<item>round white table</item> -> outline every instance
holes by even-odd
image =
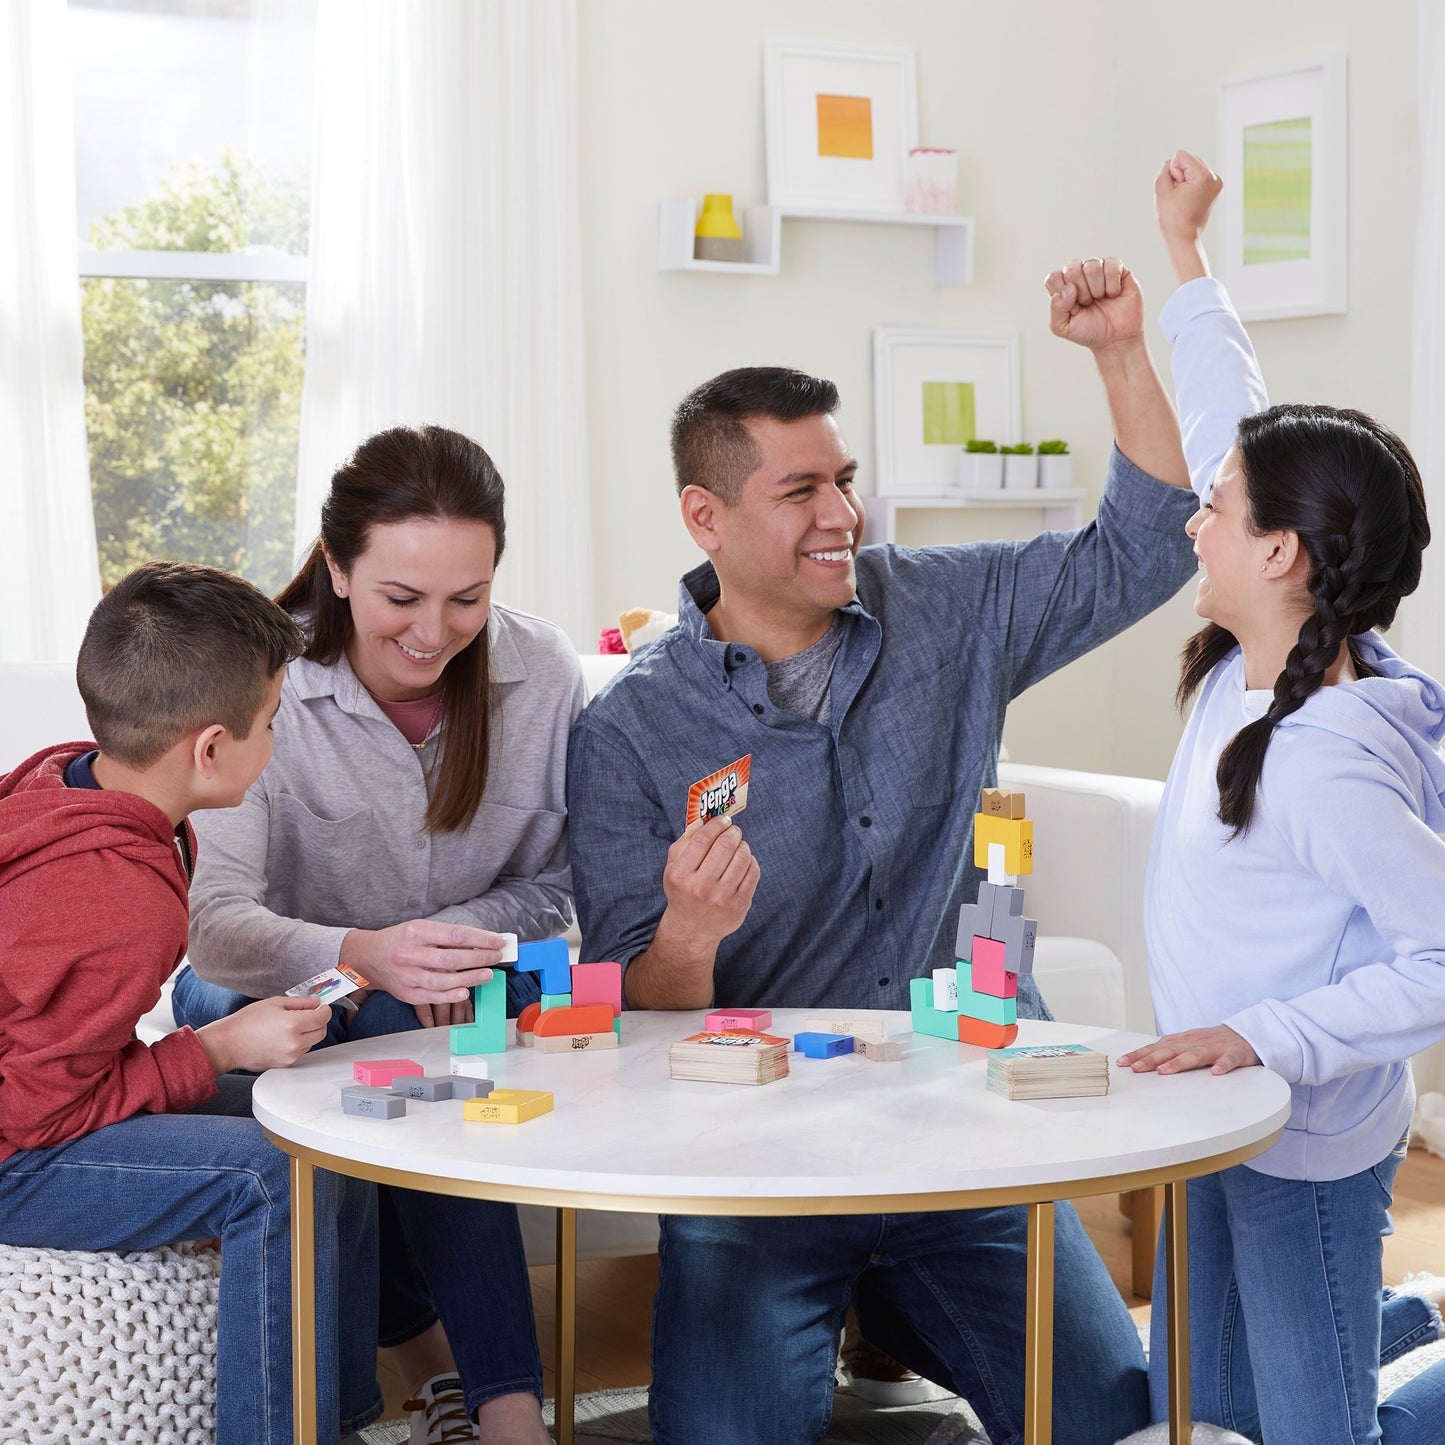
[[[667,1046],[703,1027],[703,1012],[627,1013],[620,1049],[574,1055],[513,1047],[487,1061],[498,1087],[552,1090],[554,1112],[518,1126],[465,1122],[460,1101],[408,1103],[406,1118],[385,1121],[342,1114],[340,1092],[358,1058],[406,1057],[434,1075],[450,1072],[447,1030],[419,1031],[312,1052],[289,1069],[268,1071],[254,1087],[254,1113],[274,1142],[292,1157],[294,1359],[297,1445],[315,1445],[314,1167],[409,1188],[557,1208],[558,1352],[556,1430],[559,1445],[571,1445],[574,1377],[576,1209],[735,1215],[891,1213],[1021,1204],[1029,1215],[1025,1440],[1031,1445],[1050,1445],[1052,1409],[1053,1222],[1055,1201],[1164,1185],[1172,1443],[1188,1445],[1190,1424],[1185,1180],[1240,1163],[1272,1145],[1289,1114],[1289,1086],[1261,1067],[1216,1078],[1204,1072],[1162,1077],[1113,1069],[1107,1097],[1007,1102],[984,1089],[985,1051],[912,1032],[907,1013],[775,1009],[771,1032],[792,1037],[811,1018],[883,1018],[908,1051],[900,1062],[873,1062],[857,1054],[822,1061],[792,1054],[789,1077],[762,1087],[672,1081],[668,1075]],[[1147,1036],[1071,1025],[1024,1022],[1018,1044],[1083,1042],[1117,1057]]]

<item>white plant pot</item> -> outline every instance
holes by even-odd
[[[1073,485],[1073,458],[1071,454],[1051,454],[1038,456],[1038,484],[1041,489],[1059,490],[1070,489]]]
[[[960,467],[960,485],[964,491],[980,491],[997,490],[1003,486],[1003,457],[997,453],[974,453],[962,452]]]
[[[1003,463],[1003,485],[1005,490],[1036,490],[1039,484],[1038,459],[1036,455],[1009,454],[1002,457]]]

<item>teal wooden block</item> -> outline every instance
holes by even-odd
[[[954,1042],[958,1040],[956,1013],[937,1010],[932,1007],[933,979],[929,976],[910,980],[912,1027],[915,1032],[947,1039]]]
[[[619,1016],[614,1018],[613,1025],[613,1030],[620,1042],[621,1034],[621,1017]]]
[[[486,1054],[504,1052],[507,1046],[508,1022],[506,1015],[506,975],[501,969],[495,969],[489,981],[474,988],[474,1026],[479,1032],[481,1044],[471,1052]]]
[[[544,992],[541,995],[541,1007],[543,1011],[559,1007],[570,1007],[572,1003],[572,993],[552,994]]]
[[[965,986],[964,980],[960,977],[958,994],[960,1014],[982,1021],[1002,1025],[1009,1025],[1017,1022],[1016,997],[1001,998],[982,993]]]
[[[490,1051],[486,1045],[484,1031],[475,1024],[450,1026],[450,1053],[457,1055],[481,1055]]]

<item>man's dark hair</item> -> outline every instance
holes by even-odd
[[[717,496],[727,506],[737,505],[747,478],[758,468],[762,458],[745,424],[755,417],[787,422],[835,412],[839,401],[837,386],[830,380],[783,367],[745,367],[724,372],[693,390],[678,406],[671,426],[671,446],[676,485],[679,496],[690,485],[700,486]]]
[[[186,734],[219,723],[238,739],[249,735],[273,678],[304,647],[304,638],[293,619],[252,584],[218,568],[178,562],[150,562],[129,573],[104,596],[92,613],[79,651],[76,676],[92,733],[102,753],[131,768],[149,768]]]

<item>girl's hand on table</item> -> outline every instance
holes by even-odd
[[[1164,1036],[1150,1044],[1122,1055],[1117,1061],[1118,1065],[1139,1072],[1157,1071],[1162,1074],[1177,1073],[1208,1067],[1214,1075],[1221,1075],[1242,1067],[1259,1066],[1262,1062],[1251,1045],[1239,1033],[1224,1024],[1210,1028],[1197,1029]]]

